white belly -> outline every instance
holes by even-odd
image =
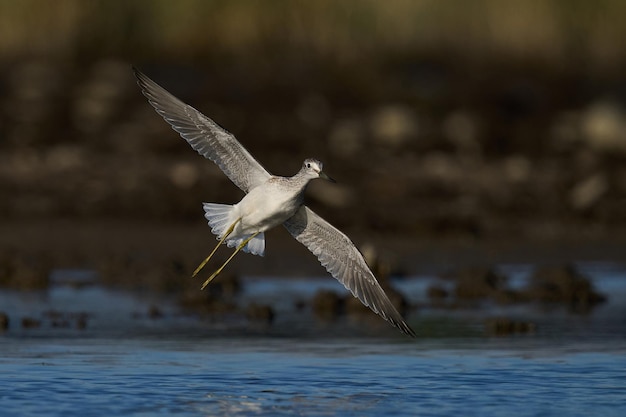
[[[263,232],[276,226],[280,225],[289,218],[293,216],[302,203],[300,197],[291,193],[282,193],[278,187],[264,187],[262,186],[254,189],[242,199],[239,203],[235,205],[235,211],[237,218],[242,218],[234,231],[238,234],[245,235],[257,232]]]

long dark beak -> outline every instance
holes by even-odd
[[[336,183],[336,180],[335,180],[327,175],[327,174],[322,171],[319,172],[319,177],[328,181],[333,182],[331,183]]]

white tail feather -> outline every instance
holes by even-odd
[[[212,231],[220,239],[228,229],[236,220],[233,218],[232,211],[233,206],[231,205],[211,203],[203,203],[203,208],[205,212],[205,216]]]
[[[205,212],[205,217],[208,221],[209,226],[211,227],[212,233],[216,235],[220,240],[232,224],[237,221],[233,213],[233,206],[231,205],[212,203],[203,203],[203,208]],[[249,241],[242,250],[247,253],[255,255],[264,256],[265,244],[264,233],[260,233]],[[239,236],[231,238],[226,238],[227,247],[238,247],[249,235],[244,236]]]

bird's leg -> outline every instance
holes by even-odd
[[[221,267],[216,270],[204,283],[201,288],[202,290],[216,277],[233,258],[242,248],[246,246],[247,243],[261,232],[256,232],[243,241],[235,250],[231,255],[224,263]]]
[[[219,247],[232,232],[237,224],[242,218],[239,218],[230,226],[221,238],[213,250],[205,259],[195,270],[192,275],[194,278],[202,269],[208,262],[215,253]]]

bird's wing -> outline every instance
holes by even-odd
[[[155,109],[173,129],[179,133],[198,153],[217,164],[233,183],[247,193],[257,186],[263,183],[271,176],[261,165],[237,140],[234,136],[197,110],[178,99],[133,66],[133,70],[144,95]]]
[[[291,218],[284,222],[284,225],[291,235],[309,249],[318,259],[328,272],[348,289],[365,305],[406,334],[415,337],[415,333],[403,319],[391,302],[379,284],[359,251],[347,236],[315,213],[306,206],[302,206]]]

